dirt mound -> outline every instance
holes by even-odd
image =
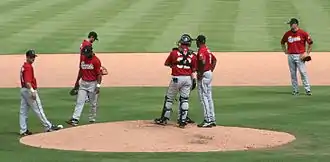
[[[32,146],[42,148],[68,150],[102,152],[196,152],[219,151],[224,151],[243,150],[259,148],[268,148],[286,144],[296,139],[294,136],[287,133],[247,128],[229,127],[218,126],[211,128],[199,128],[194,125],[189,125],[184,129],[179,128],[172,124],[165,126],[156,125],[149,121],[126,121],[122,122],[115,122],[86,125],[61,130],[56,132],[42,133],[24,137],[20,139],[21,143]]]

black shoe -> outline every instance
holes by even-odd
[[[186,121],[181,121],[179,122],[178,123],[178,127],[181,128],[186,128],[184,127],[188,124],[187,123]]]
[[[187,117],[186,120],[187,123],[192,124],[196,122],[191,119],[192,118]]]
[[[216,125],[217,127],[216,122],[211,122],[211,126],[214,127],[216,127]]]
[[[162,118],[158,118],[154,119],[155,124],[162,125],[166,125],[168,120],[168,118],[164,117],[160,117]]]
[[[308,96],[312,96],[312,92],[311,91],[307,91],[306,94]]]
[[[26,136],[34,134],[28,130],[26,131],[25,132],[20,134],[22,136]]]
[[[62,128],[56,125],[52,125],[51,128],[46,131],[47,132],[51,132],[56,131],[61,129]]]
[[[79,120],[73,118],[65,122],[68,124],[73,126],[77,126],[79,122]]]
[[[212,126],[212,122],[203,121],[203,122],[197,125],[197,127],[204,128],[211,128]]]
[[[299,92],[298,91],[294,91],[293,90],[292,95],[297,96],[299,95]]]

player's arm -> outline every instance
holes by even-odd
[[[101,65],[101,64],[100,60],[97,60],[94,65],[95,69],[94,68],[96,75],[97,73],[97,84],[101,84],[102,80]]]
[[[35,101],[36,97],[35,90],[33,89],[32,84],[33,77],[32,76],[32,69],[30,68],[25,68],[24,73],[24,79],[26,88],[30,90],[32,94],[32,99],[34,99]]]
[[[212,54],[211,53],[212,60],[211,65],[212,63],[212,67],[211,71],[213,72],[217,64],[217,60],[215,56]]]
[[[79,64],[79,68],[76,80],[75,85],[76,88],[79,87],[79,80],[81,79],[82,75],[81,68],[80,64],[82,59],[82,55],[80,58]]]
[[[281,45],[282,50],[285,54],[289,53],[287,51],[286,42],[287,44],[287,33],[285,33],[282,38],[280,43]]]
[[[173,58],[172,51],[168,56],[164,64],[164,66],[171,67],[172,67],[173,63]]]
[[[204,69],[205,63],[205,61],[206,63],[205,58],[202,52],[200,50],[197,54],[197,71],[199,74],[203,74],[204,73]]]
[[[307,55],[309,55],[312,49],[312,47],[313,41],[311,37],[307,32],[306,35],[306,40],[308,45],[307,48]]]

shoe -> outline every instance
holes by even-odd
[[[65,122],[68,124],[73,126],[77,126],[79,122],[79,120],[73,118]]]
[[[192,118],[187,117],[186,119],[186,123],[192,124],[196,122],[191,119]]]
[[[312,92],[311,91],[307,91],[306,94],[308,96],[312,96]]]
[[[178,123],[178,127],[181,128],[186,128],[184,127],[188,124],[187,123],[186,121],[181,121],[179,122]]]
[[[26,136],[34,134],[28,130],[26,131],[25,132],[20,134],[22,136]]]
[[[212,123],[211,121],[211,126],[214,127],[218,126],[215,124],[217,123],[213,121]]]
[[[93,120],[89,120],[89,123],[93,124],[94,123],[97,121]]]
[[[56,125],[52,125],[51,128],[46,131],[47,132],[51,132],[56,131],[62,129],[60,127]]]
[[[164,117],[160,117],[162,118],[158,118],[154,119],[155,124],[162,125],[166,125],[168,120],[168,118]]]
[[[292,95],[297,96],[299,95],[299,92],[298,91],[294,91],[293,90]]]
[[[212,122],[203,121],[203,122],[197,125],[197,127],[204,128],[211,128],[213,124],[214,125],[213,123],[212,125]]]

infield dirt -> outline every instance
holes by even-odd
[[[183,130],[170,125],[165,127],[156,126],[147,121],[124,121],[120,122],[103,123],[88,125],[65,129],[55,132],[43,133],[25,137],[20,139],[22,143],[36,147],[70,150],[106,152],[173,152],[177,151],[182,152],[192,152],[242,150],[258,148],[267,148],[282,145],[293,141],[295,137],[287,133],[246,128],[224,127],[220,126],[209,129],[198,129],[195,125],[191,125],[187,128]],[[214,73],[213,86],[277,86],[290,85],[290,78],[286,56],[282,53],[267,53],[263,52],[239,53],[229,52],[231,53],[214,53],[218,59],[218,65]],[[103,65],[108,69],[109,75],[104,77],[102,85],[106,87],[151,86],[168,86],[170,77],[170,70],[162,65],[168,54],[162,53],[153,54],[142,53],[126,54],[122,53],[120,54],[96,54],[101,60]],[[67,54],[51,55],[39,55],[34,65],[39,87],[72,87],[76,77],[79,58],[78,54]],[[328,61],[330,57],[329,53],[313,53],[311,62],[306,63],[311,85],[330,85],[330,79]],[[0,64],[0,68],[6,71],[6,79],[1,82],[0,87],[20,87],[19,73],[20,68],[25,59],[23,55],[0,55],[2,60],[8,60]],[[78,133],[81,138],[74,138]],[[134,134],[135,138],[129,137]],[[148,140],[140,140],[148,138]]]

